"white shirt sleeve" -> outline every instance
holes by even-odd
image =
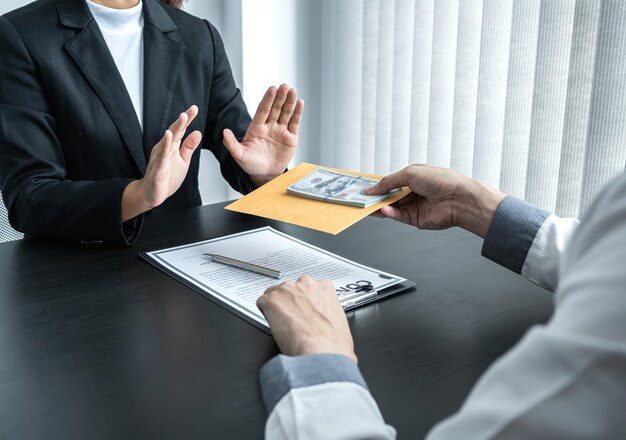
[[[559,278],[559,269],[561,258],[567,246],[575,232],[579,224],[579,220],[572,218],[560,218],[553,214],[548,217],[538,231],[529,250],[520,274],[532,282],[551,291],[555,291]]]
[[[379,440],[394,439],[396,435],[395,430],[385,423],[378,407],[367,387],[356,364],[347,357],[335,354],[318,354],[293,357],[279,355],[268,362],[260,371],[261,388],[265,405],[270,413],[266,424],[265,437],[272,440],[291,439],[307,440],[328,439],[372,439]]]
[[[361,386],[350,382],[329,382],[312,386],[297,388],[288,393],[277,405],[268,418],[265,434],[266,439],[285,440],[300,439],[323,440],[346,439],[361,439],[382,440],[393,439],[397,436],[392,426],[386,425],[375,401],[369,392]]]
[[[507,268],[520,274],[531,281],[553,292],[558,284],[560,260],[571,238],[574,234],[579,224],[578,219],[568,218],[560,218],[515,197],[507,196],[496,211],[483,245],[482,255]]]

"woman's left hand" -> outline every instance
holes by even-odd
[[[277,90],[273,85],[267,90],[247,131],[241,143],[237,140],[232,131],[228,129],[224,130],[224,144],[236,161],[249,176],[256,186],[260,186],[284,172],[295,152],[298,140],[298,130],[304,107],[304,100],[296,100],[296,90],[283,83]]]

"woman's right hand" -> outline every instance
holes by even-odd
[[[199,131],[194,131],[183,141],[186,130],[189,125],[198,114],[198,109],[194,104],[187,111],[182,113],[179,117],[165,132],[164,136],[155,146],[151,152],[145,175],[142,179],[134,181],[127,185],[122,195],[122,221],[130,220],[140,214],[160,205],[169,197],[178,190],[187,174],[193,153],[200,143],[202,135]]]
[[[394,204],[380,209],[380,215],[407,223],[422,229],[444,229],[455,226],[459,226],[484,238],[497,208],[506,195],[500,191],[449,169],[416,164],[383,178],[378,184],[366,190],[369,195],[383,194],[398,188],[409,187],[412,192]]]

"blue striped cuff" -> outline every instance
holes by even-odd
[[[367,389],[367,386],[355,362],[343,355],[327,353],[329,354],[316,354],[293,357],[279,355],[273,358],[264,365],[260,372],[260,385],[265,406],[269,414],[284,395],[288,393],[291,389],[317,385],[330,382],[352,382],[360,385]]]
[[[521,273],[528,252],[538,231],[550,213],[520,199],[507,195],[498,208],[491,223],[483,245],[481,254],[485,257],[517,273]]]

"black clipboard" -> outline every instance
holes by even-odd
[[[229,304],[226,297],[215,291],[209,292],[180,275],[147,252],[143,252],[139,254],[142,259],[162,272],[176,280],[216,304],[266,333],[271,335],[269,328]],[[405,280],[376,292],[376,296],[371,296],[349,307],[344,308],[347,312],[374,302],[376,302],[397,294],[411,291],[416,285],[415,281]],[[162,250],[156,250],[152,252],[158,252]]]

